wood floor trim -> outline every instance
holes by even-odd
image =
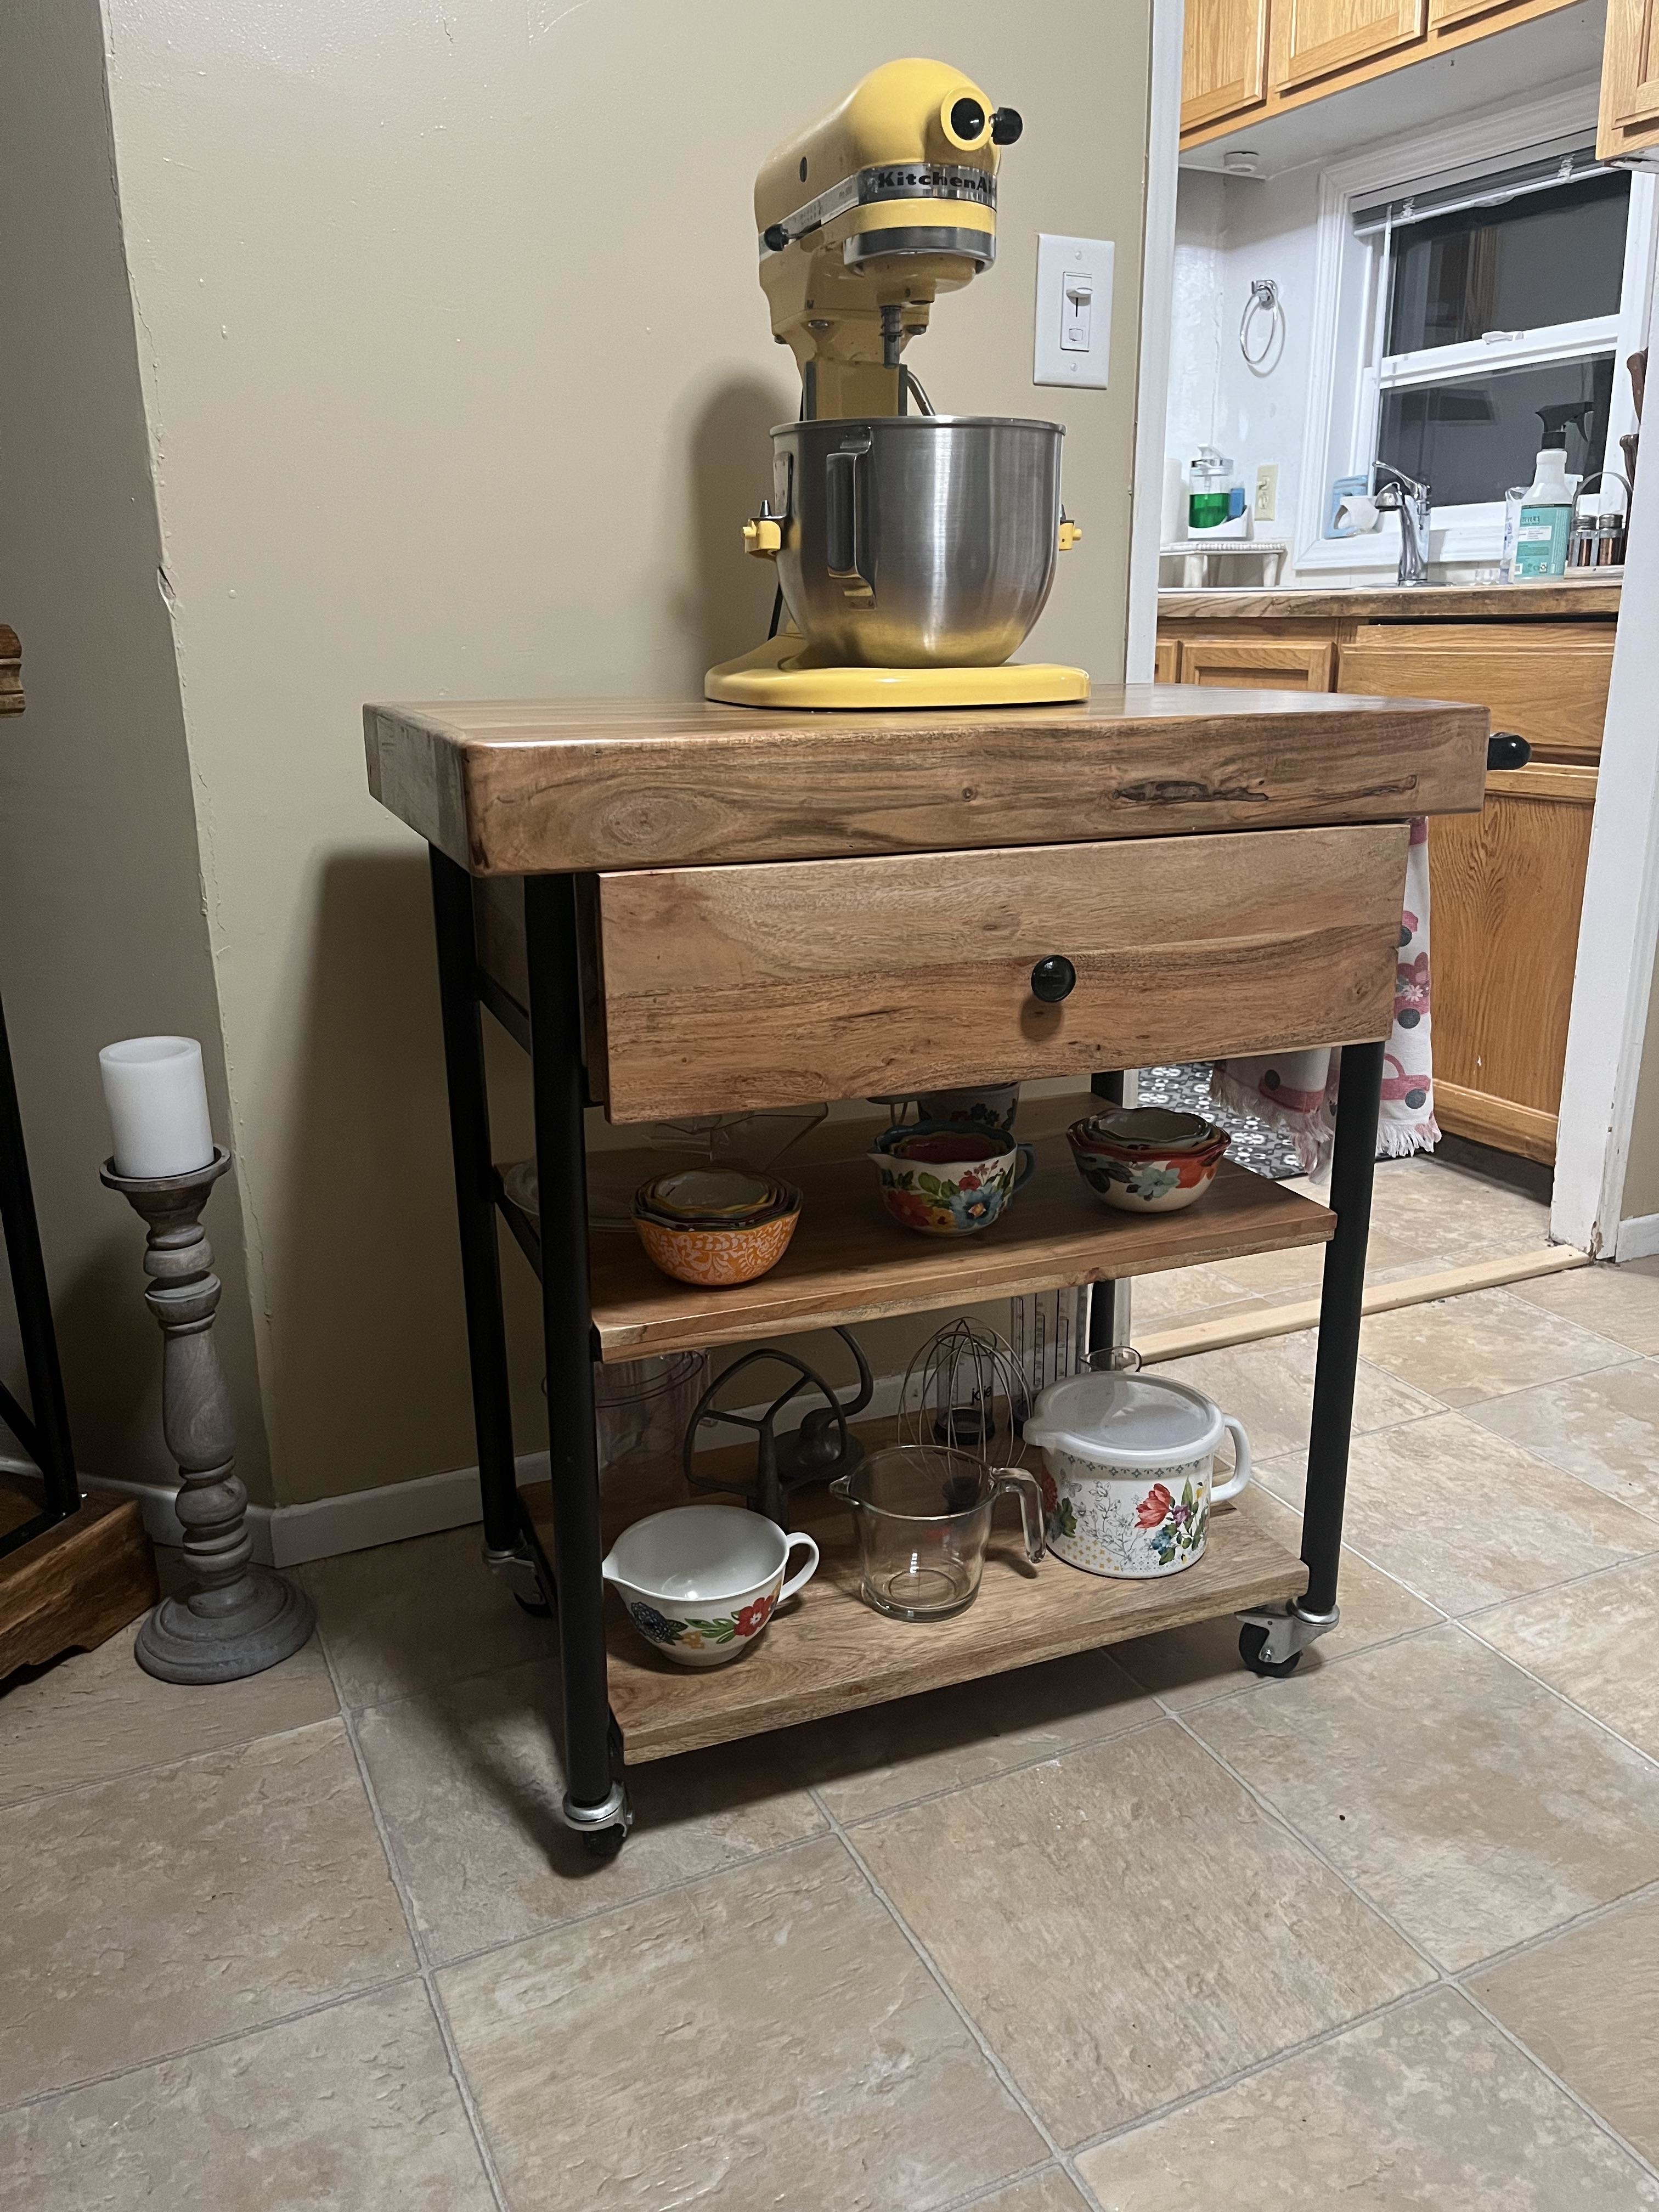
[[[1363,1297],[1363,1312],[1372,1315],[1579,1268],[1591,1264],[1588,1255],[1567,1245],[1552,1245],[1501,1258],[1466,1263],[1449,1269],[1367,1285]],[[1319,1299],[1316,1297],[1275,1307],[1241,1310],[1237,1314],[1136,1337],[1143,1366],[1316,1328],[1319,1317]]]

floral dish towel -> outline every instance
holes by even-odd
[[[1411,823],[1392,1032],[1385,1050],[1377,1148],[1379,1157],[1404,1157],[1437,1146],[1441,1136],[1434,1118],[1429,942],[1430,897],[1427,819],[1415,817]],[[1259,1058],[1219,1061],[1212,1071],[1211,1094],[1218,1103],[1241,1114],[1254,1115],[1291,1136],[1305,1173],[1322,1173],[1329,1158],[1334,1126],[1340,1048],[1318,1048]]]

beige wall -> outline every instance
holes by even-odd
[[[696,691],[705,665],[759,637],[771,586],[738,550],[735,527],[768,479],[767,428],[796,406],[787,358],[771,344],[755,270],[750,186],[769,147],[884,58],[938,51],[1024,112],[1026,135],[1005,163],[999,267],[941,311],[916,364],[941,408],[1064,416],[1067,503],[1086,526],[1033,646],[1115,678],[1122,661],[1146,88],[1146,9],[1055,0],[1040,15],[985,0],[946,6],[851,0],[829,14],[745,0],[480,1],[447,10],[342,9],[336,0],[231,0],[212,9],[107,0],[114,138],[177,653],[277,1498],[295,1501],[471,1462],[422,849],[366,797],[358,710],[371,697]],[[1045,228],[1117,240],[1111,390],[1060,395],[1030,383],[1035,235]],[[508,1264],[526,1390],[521,1448],[539,1444],[523,1270]],[[522,1072],[503,1051],[507,1153],[525,1139]],[[185,848],[167,859],[169,893],[194,905],[197,865]]]
[[[160,563],[160,541],[111,153],[98,0],[9,0],[0,10],[0,614],[23,638],[27,713],[0,724],[0,973],[81,1466],[90,1473],[153,1481],[172,1473],[158,1431],[160,1339],[143,1305],[143,1226],[96,1175],[110,1146],[94,1059],[100,1045],[134,1032],[183,1030],[203,1039],[218,1128],[228,1127],[216,988],[203,906],[184,720]],[[222,1186],[207,1218],[226,1290],[219,1334],[237,1404],[243,1473],[255,1498],[270,1498],[236,1197]],[[0,1373],[21,1385],[9,1297],[0,1290]]]

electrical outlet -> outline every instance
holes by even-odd
[[[1272,522],[1276,517],[1279,468],[1277,464],[1260,465],[1256,470],[1254,514],[1255,520]]]

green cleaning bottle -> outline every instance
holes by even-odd
[[[1574,498],[1565,474],[1565,422],[1552,423],[1546,416],[1543,442],[1537,454],[1534,480],[1523,495],[1516,532],[1513,574],[1517,580],[1562,576],[1565,574]]]

